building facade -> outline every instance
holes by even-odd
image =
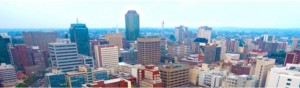
[[[89,48],[90,50],[89,46],[90,48],[89,41],[89,34],[88,29],[85,24],[80,23],[76,22],[78,23],[72,24],[71,25],[70,29],[69,27],[70,39],[72,43],[76,43],[79,55],[80,54],[81,54],[85,55],[90,56],[90,52]]]
[[[16,85],[18,79],[17,78],[16,72],[14,67],[13,66],[9,64],[1,63],[0,68],[0,75],[1,83],[4,87],[15,86],[15,83]]]
[[[96,67],[114,68],[118,66],[119,60],[119,51],[117,46],[113,45],[95,45],[95,54],[97,66]]]
[[[126,35],[126,39],[129,41],[136,41],[140,34],[140,29],[139,14],[134,10],[129,10],[125,15],[125,19],[126,23],[125,21],[126,29],[125,33]]]
[[[254,75],[256,75],[259,81],[258,80],[259,84],[258,82],[258,87],[265,87],[265,85],[267,77],[268,71],[272,70],[270,69],[273,68],[275,63],[275,59],[265,58],[259,58],[261,59],[257,59],[255,69]]]
[[[42,50],[47,50],[48,52],[48,44],[52,42],[55,42],[58,34],[56,33],[58,32],[24,32],[22,33],[25,44],[29,46],[40,46],[38,47]]]
[[[161,72],[161,77],[163,85],[163,87],[188,87],[189,85],[189,75],[188,77],[189,71],[189,67],[181,64],[169,64],[171,65],[167,65],[159,66],[160,74]]]
[[[109,44],[116,45],[119,49],[123,48],[123,39],[122,34],[118,33],[114,34],[106,34],[105,37],[106,40],[109,41]]]
[[[210,44],[212,40],[211,41],[212,28],[207,26],[201,26],[200,28],[199,26],[198,33],[197,37],[200,38],[206,38]]]
[[[139,38],[137,39],[138,59],[138,63],[145,65],[154,64],[158,64],[160,63],[161,55],[160,42],[160,38]]]

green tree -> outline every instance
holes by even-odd
[[[17,82],[16,87],[29,87],[27,84],[23,83],[18,83]]]

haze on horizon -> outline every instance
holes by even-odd
[[[292,0],[167,0],[163,1],[159,0],[0,0],[0,18],[1,20],[0,29],[13,28],[68,28],[71,23],[75,23],[77,18],[79,18],[79,22],[84,23],[90,28],[112,28],[117,26],[121,28],[125,28],[125,13],[129,10],[134,9],[140,14],[140,27],[160,27],[163,19],[165,23],[165,27],[170,27],[172,28],[176,26],[183,25],[194,28],[205,25],[216,27],[235,27],[258,28],[300,28],[300,16],[299,5],[300,1]]]

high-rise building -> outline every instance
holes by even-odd
[[[258,81],[256,77],[251,75],[235,75],[231,74],[231,75],[226,76],[225,80],[223,82],[223,86],[221,87],[228,88],[234,88],[241,87],[245,88],[247,87],[252,88],[257,87],[257,81]]]
[[[300,71],[300,65],[298,64],[288,64],[284,67],[275,67],[273,68],[268,72],[268,76],[266,82],[266,86],[264,87],[277,88],[298,88],[300,86],[299,82],[300,84],[300,77],[299,79]]]
[[[221,49],[221,47],[218,47],[217,44],[208,44],[200,46],[198,51],[200,52],[198,54],[204,55],[204,63],[211,64],[217,61],[220,61]]]
[[[299,64],[300,62],[300,50],[298,49],[294,50],[292,52],[288,52],[286,55],[284,65],[289,64],[287,63],[292,64]]]
[[[175,28],[175,34],[176,42],[180,44],[183,42],[186,37],[187,36],[185,36],[188,29],[189,28],[182,25],[180,26]]]
[[[226,45],[227,49],[226,47],[227,51],[232,52],[238,52],[239,45],[239,41],[234,39],[232,39],[226,42]]]
[[[129,64],[137,64],[138,62],[138,58],[137,60],[138,56],[138,51],[134,49],[129,49],[131,50],[121,50],[119,51],[121,59],[121,61],[126,63]]]
[[[18,79],[17,78],[16,72],[14,67],[13,66],[9,64],[1,63],[0,68],[0,77],[1,83],[4,87],[15,86],[15,83],[16,85]]]
[[[263,37],[263,41],[268,42],[275,42],[275,36],[274,35],[270,35],[264,34]]]
[[[76,22],[78,23],[71,24],[71,26],[69,30],[70,36],[71,43],[72,42],[77,44],[78,53],[81,54],[85,55],[90,56],[89,45],[89,38],[88,29],[85,24],[80,23]]]
[[[0,53],[0,62],[3,63],[11,64],[11,60],[9,56],[9,48],[7,46],[7,42],[5,42],[4,37],[3,39],[2,35],[0,35],[0,49],[1,47],[0,51],[1,55]]]
[[[108,42],[109,40],[109,44],[116,45],[119,49],[123,48],[123,38],[121,34],[117,33],[118,34],[107,34],[106,33],[105,38]]]
[[[201,26],[200,28],[199,26],[198,33],[197,37],[200,38],[206,38],[210,44],[211,42],[212,28],[207,26]]]
[[[256,75],[259,81],[258,80],[259,84],[258,82],[258,87],[265,87],[265,85],[267,77],[268,71],[272,70],[270,69],[273,68],[275,63],[275,59],[267,58],[260,58],[256,60],[256,64],[255,68],[254,75]]]
[[[43,50],[47,50],[48,52],[48,44],[52,42],[55,42],[58,34],[56,33],[58,32],[24,32],[22,33],[24,40],[25,44],[29,46],[39,46],[39,49]]]
[[[118,50],[119,51],[117,46],[113,45],[95,45],[95,55],[97,66],[95,67],[98,67],[113,68],[117,67],[119,62],[119,54]]]
[[[269,54],[273,54],[277,52],[277,49],[278,43],[272,42],[265,42],[262,49],[263,51],[267,51],[268,53]]]
[[[225,58],[225,54],[227,49],[225,48],[227,48],[226,45],[226,39],[224,38],[220,38],[222,39],[217,39],[214,41],[212,41],[212,43],[217,44],[219,44],[217,45],[221,47],[221,56],[220,54],[221,58],[219,59],[224,60]]]
[[[58,39],[57,42],[49,44],[50,56],[52,67],[52,69],[57,69],[62,71],[63,72],[78,71],[78,66],[83,64],[81,59],[78,59],[78,53],[76,43],[72,43],[67,39]]]
[[[90,50],[91,56],[95,57],[95,53],[94,50],[95,52],[94,47],[96,45],[102,45],[109,44],[109,40],[108,42],[107,40],[102,38],[103,39],[100,39],[90,40]]]
[[[160,42],[160,38],[149,38],[143,37],[145,38],[138,38],[137,41],[138,57],[138,63],[145,65],[154,64],[159,64],[160,62],[161,57]]]
[[[137,40],[138,36],[139,38],[140,33],[140,29],[139,14],[134,10],[128,10],[128,11],[125,15],[125,20],[126,30],[125,35],[126,33],[126,39],[129,41],[133,41]]]
[[[16,65],[18,69],[24,69],[26,65],[27,66],[31,66],[35,65],[35,63],[34,59],[32,55],[33,49],[31,47],[24,44],[18,44],[20,45],[15,45],[13,49],[12,47],[12,54],[14,61],[14,65]]]
[[[159,66],[160,74],[161,72],[161,77],[163,85],[163,87],[188,87],[189,83],[189,67],[185,65],[181,64],[169,64],[167,65]]]

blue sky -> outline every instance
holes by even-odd
[[[172,27],[183,25],[190,27],[198,27],[204,25],[215,27],[233,27],[268,28],[300,28],[300,1],[294,0],[0,0],[0,19],[1,21],[0,28],[68,28],[70,24],[75,22],[77,17],[81,23],[86,23],[89,28],[112,28],[118,26],[122,28],[125,27],[125,14],[128,9],[135,9],[140,15],[140,21],[141,27],[161,27],[161,22],[165,20],[165,27]]]

